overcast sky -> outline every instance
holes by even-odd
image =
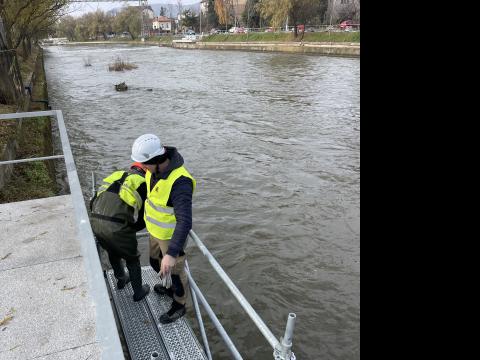
[[[75,17],[81,16],[86,13],[91,12],[95,12],[97,9],[105,12],[115,8],[121,8],[125,4],[134,5],[134,6],[138,5],[138,0],[134,1],[114,1],[110,0],[108,1],[86,2],[77,3],[73,3],[69,6],[68,10],[69,14]],[[175,0],[149,0],[148,3],[149,5],[154,4],[175,4],[178,2]],[[187,5],[194,4],[200,2],[200,0],[182,0],[182,5]]]

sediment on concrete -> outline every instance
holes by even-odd
[[[82,254],[80,240],[76,232],[73,201],[70,195],[4,204],[0,204],[0,302],[0,359],[5,360],[28,359],[102,359],[102,345],[97,338],[97,325],[96,310],[87,279],[88,268]]]
[[[252,51],[275,52],[303,53],[338,56],[360,57],[360,43],[310,43],[306,42],[294,43],[263,43],[259,42],[251,43],[231,43],[209,42],[174,42],[172,47],[179,49],[196,49],[219,50],[233,50]]]

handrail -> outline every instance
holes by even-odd
[[[225,330],[221,324],[213,310],[211,308],[208,302],[205,298],[196,284],[188,269],[185,269],[188,279],[191,285],[201,302],[215,326],[217,330],[226,344],[234,359],[239,360],[243,360],[243,359]]]
[[[37,117],[52,116],[56,118],[63,152],[62,158],[64,158],[75,215],[76,224],[86,269],[88,283],[95,311],[96,327],[96,339],[102,350],[102,360],[119,360],[124,359],[124,357],[117,328],[103,274],[87,212],[81,188],[63,117],[62,111],[58,110],[44,111],[4,114],[0,114],[0,120],[8,120]],[[35,161],[38,159],[24,159],[22,160]],[[0,162],[1,165],[7,162]]]
[[[222,279],[243,308],[273,348],[280,348],[280,343],[253,308],[241,293],[213,256],[198,237],[192,229],[189,234],[204,255],[205,255],[212,266],[217,273]]]
[[[246,299],[241,293],[200,239],[193,230],[190,230],[189,235],[198,247],[227,286],[243,308],[270,344],[274,351],[273,355],[275,360],[296,360],[295,354],[291,350],[293,342],[293,334],[296,318],[296,313],[289,313],[286,327],[284,335],[279,341],[273,334]],[[191,287],[199,298],[207,313],[222,337],[234,357],[237,358],[236,354],[237,350],[224,330],[218,319],[194,281],[187,264],[186,269],[187,276],[192,285]],[[137,237],[149,236],[148,232],[138,232]],[[194,303],[196,316],[198,316],[198,311],[195,299],[192,299]],[[202,338],[205,336],[202,332]]]
[[[48,160],[64,158],[64,155],[52,155],[54,156],[40,157],[34,158],[20,159],[4,161],[0,162],[0,165],[16,164],[21,163],[37,161],[41,161]]]
[[[208,360],[212,360],[212,356],[210,350],[208,340],[203,323],[203,321],[199,307],[196,292],[192,284],[193,283],[189,283],[189,288],[190,286],[192,300],[194,307],[196,317],[201,334],[205,352],[207,356]],[[187,259],[186,261],[185,259],[185,267],[187,274],[191,275],[190,272]]]

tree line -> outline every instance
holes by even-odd
[[[56,25],[60,19],[65,13],[69,0],[0,0],[0,103],[7,104],[16,104],[23,96],[23,86],[18,63],[18,56],[27,61],[31,54],[33,44],[55,30]]]
[[[207,32],[212,28],[227,29],[233,26],[242,26],[250,28],[259,28],[270,27],[279,28],[287,24],[295,29],[295,37],[297,34],[297,26],[303,24],[325,24],[331,19],[327,14],[329,0],[247,0],[244,10],[242,14],[236,13],[237,0],[208,0],[206,4],[206,12],[200,16],[191,9],[184,9],[181,0],[177,0],[176,13],[181,14],[177,30],[182,31],[188,29]],[[107,38],[108,33],[115,33],[128,32],[133,40],[141,35],[141,10],[137,7],[125,7],[116,16],[100,11],[86,14],[78,18],[67,16],[63,17],[57,26],[58,35],[62,35],[72,41],[83,41],[100,37]],[[349,7],[345,7],[342,13],[338,14],[341,20],[354,17],[356,12]],[[161,6],[160,15],[173,17],[173,12],[171,8],[167,13],[167,8]],[[359,0],[350,0],[352,4],[356,2],[359,7]]]

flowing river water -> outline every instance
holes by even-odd
[[[132,142],[142,133],[154,133],[160,136],[164,144],[177,147],[198,183],[193,202],[194,223],[192,227],[276,337],[283,336],[288,313],[293,312],[297,315],[293,349],[298,359],[360,359],[360,59],[274,53],[186,50],[156,47],[98,46],[50,47],[45,49],[45,63],[51,107],[63,112],[82,187],[87,198],[91,192],[91,171],[99,179],[116,169],[129,167]],[[192,274],[242,355],[246,359],[272,359],[272,349],[197,248],[190,244],[187,250]],[[214,359],[229,359],[229,353],[206,315],[205,320]],[[124,72],[109,72],[108,67],[117,57],[137,65],[137,69]],[[145,239],[140,241],[143,265],[148,264],[148,249]],[[129,88],[127,92],[116,92],[113,85],[125,81]],[[188,319],[195,325],[193,309],[189,300]],[[86,60],[93,66],[85,67]]]

